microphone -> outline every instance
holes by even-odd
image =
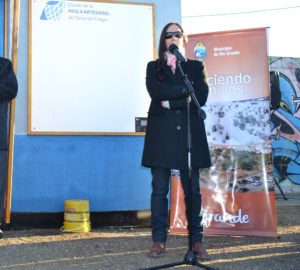
[[[179,49],[175,44],[171,44],[169,47],[169,51],[177,57],[178,61],[182,61],[186,62],[187,61],[185,57],[183,56],[179,50]]]

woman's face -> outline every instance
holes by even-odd
[[[183,36],[179,37],[175,35],[176,34],[181,33],[182,33],[182,31],[177,25],[173,24],[169,26],[166,33],[165,40],[166,44],[166,48],[169,49],[169,47],[171,44],[175,44],[179,49],[183,48],[184,45],[183,40]],[[166,38],[169,36],[171,36],[171,38]],[[172,33],[174,33],[174,34],[173,36]],[[169,32],[170,34],[168,34]],[[178,33],[175,33],[176,32]]]

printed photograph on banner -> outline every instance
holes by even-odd
[[[273,237],[277,237],[277,222],[275,196],[274,188],[275,184],[273,175],[272,154],[271,141],[261,144],[237,147],[210,146],[211,157],[213,166],[207,169],[201,169],[199,182],[202,198],[202,221],[206,235],[216,234]],[[171,197],[170,226],[170,232],[176,234],[187,234],[187,223],[184,204],[184,193],[180,181],[180,170],[172,170]]]
[[[271,79],[271,101],[272,105],[271,116],[271,133],[273,153],[274,175],[279,183],[283,184],[287,187],[293,185],[293,188],[300,188],[300,133],[300,58],[280,57],[270,57],[270,71],[275,72],[276,78],[274,82]]]
[[[212,168],[201,170],[200,177],[200,186],[203,188],[223,192],[241,192],[239,193],[262,191],[273,191],[275,182],[273,177],[272,158],[272,151],[270,142],[251,146],[225,148],[214,146],[210,146],[210,150],[212,154]]]
[[[203,224],[207,231],[207,234],[212,233],[243,235],[260,234],[260,231],[265,231],[271,235],[276,235],[276,227],[274,213],[274,199],[270,200],[274,194],[274,186],[275,184],[273,175],[272,152],[271,143],[268,141],[262,144],[236,147],[230,147],[210,146],[211,156],[213,165],[210,169],[201,170],[200,177],[200,184],[203,201]],[[264,215],[271,217],[271,220],[266,219],[262,222],[257,220],[259,211],[261,214],[263,208],[265,212]],[[249,232],[251,228],[254,232]],[[268,206],[269,202],[272,207]]]
[[[244,145],[260,143],[268,141],[271,133],[270,130],[270,106],[269,97],[263,98],[242,101],[222,102],[209,102],[202,108],[206,111],[207,118],[205,122],[207,138],[209,144],[222,145]]]

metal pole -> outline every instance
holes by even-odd
[[[8,152],[8,158],[7,181],[6,194],[5,203],[5,207],[4,220],[6,223],[10,223],[11,205],[12,187],[13,165],[14,138],[15,114],[15,98],[10,102],[9,119],[9,134],[8,141],[9,145]],[[17,70],[18,48],[19,24],[20,0],[14,0],[13,13],[13,28],[12,35],[13,33],[12,49],[11,47],[12,53],[12,62],[15,74],[17,74]]]

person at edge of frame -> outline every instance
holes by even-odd
[[[0,57],[0,239],[4,236],[1,228],[4,210],[4,203],[6,187],[7,175],[8,141],[8,113],[9,103],[12,99],[16,97],[18,90],[18,86],[17,79],[15,75],[11,61],[8,59]]]
[[[176,66],[176,57],[168,49],[171,44],[175,44],[184,56],[184,49],[187,43],[187,38],[180,24],[171,21],[162,29],[159,45],[159,58],[155,61],[150,61],[147,66],[146,75],[146,86],[151,98],[142,159],[142,166],[151,168],[152,178],[151,211],[152,237],[153,244],[150,250],[150,256],[155,257],[162,255],[165,250],[167,237],[168,201],[167,196],[169,188],[171,169],[180,169],[181,181],[185,196],[186,206],[188,201],[188,158],[187,135],[187,99],[191,103],[190,116],[191,135],[192,141],[191,146],[192,186],[192,247],[197,259],[208,259],[209,255],[203,245],[203,229],[201,211],[201,197],[199,183],[199,169],[211,167],[211,163],[204,122],[198,115],[195,103],[188,98],[188,93],[181,74]],[[208,88],[206,70],[204,64],[199,61],[186,59],[188,61],[180,63],[183,70],[192,84],[200,106],[205,105],[208,95]]]

